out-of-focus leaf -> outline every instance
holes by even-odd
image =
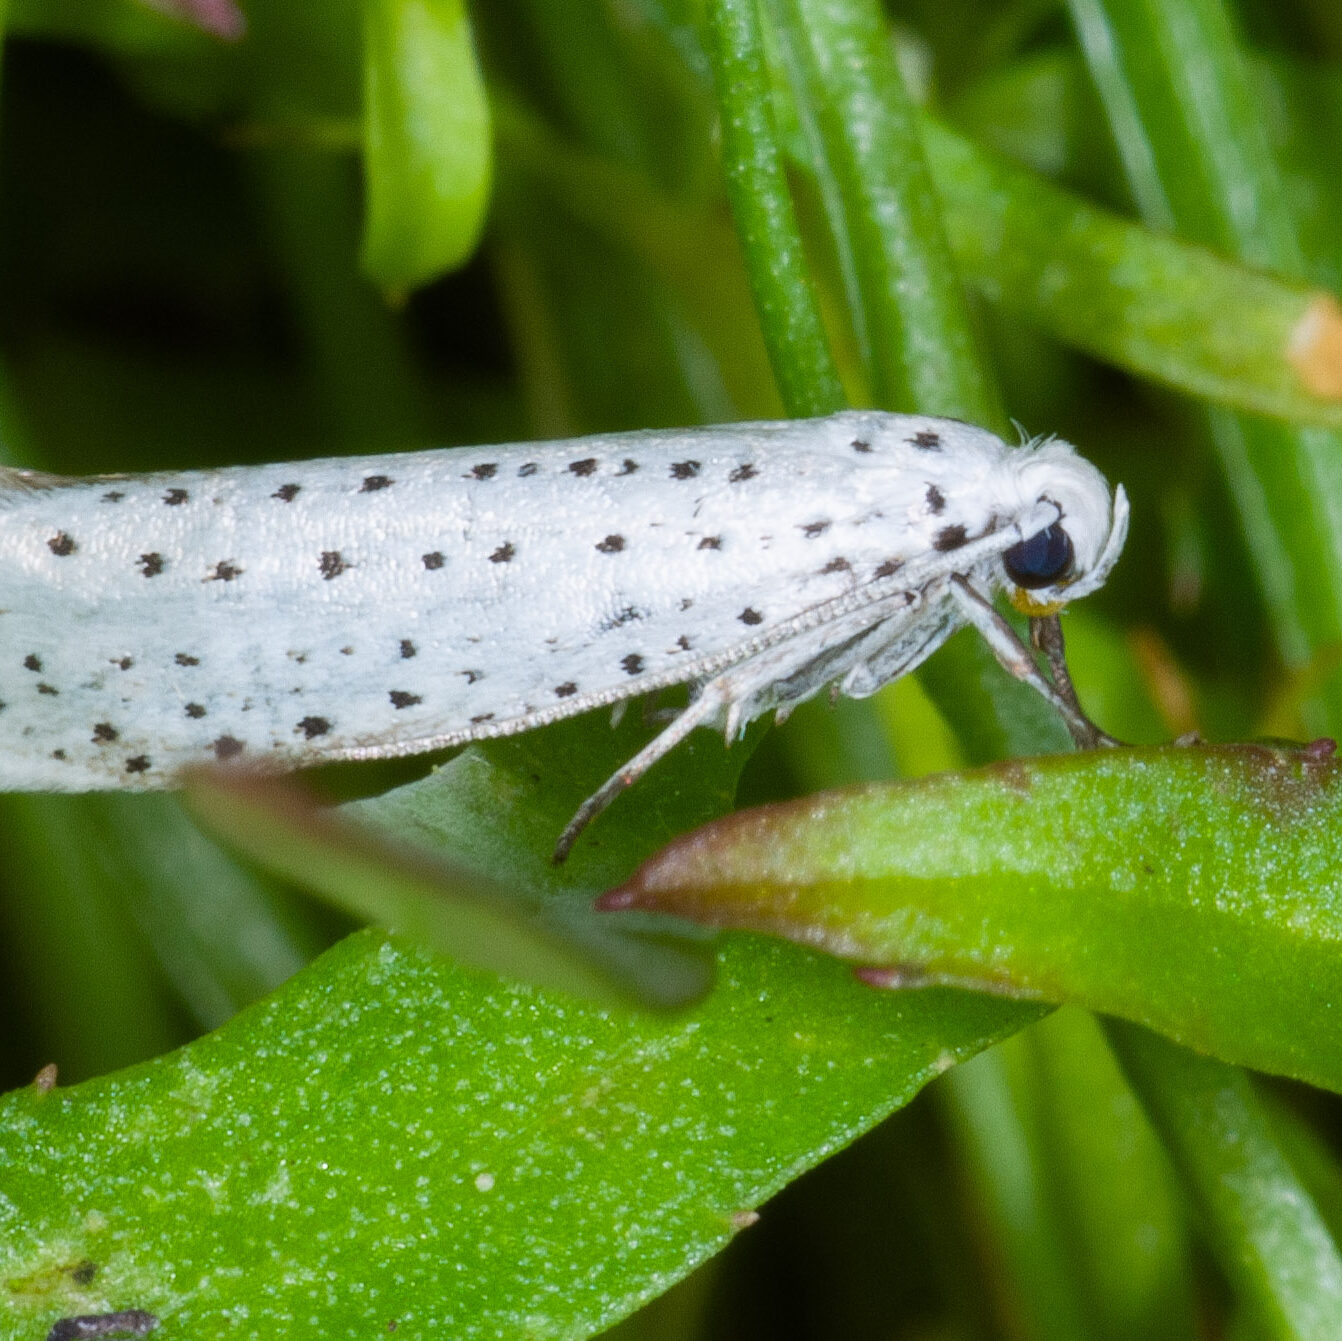
[[[1342,772],[1326,742],[1313,747],[1232,746],[1147,748],[1017,761],[971,773],[822,796],[733,816],[673,844],[602,901],[607,908],[635,907],[674,912],[709,924],[774,932],[867,965],[878,985],[967,984],[1012,996],[1078,1004],[1139,1022],[1218,1057],[1342,1090],[1342,1028],[1335,1005],[1342,996]]]
[[[922,126],[929,159],[945,209],[945,224],[957,261],[968,279],[989,298],[1041,325],[1059,339],[1121,368],[1237,408],[1307,423],[1342,425],[1342,316],[1335,298],[1315,288],[1228,261],[1211,252],[1137,225],[983,151],[929,117]]]
[[[730,802],[737,774],[749,755],[748,740],[728,750],[710,733],[697,733],[590,826],[562,867],[550,860],[556,840],[580,802],[646,741],[649,729],[632,714],[614,730],[600,713],[554,724],[542,731],[473,746],[417,782],[330,810],[317,810],[288,789],[232,775],[200,774],[194,805],[203,821],[267,868],[314,891],[354,915],[409,934],[462,963],[602,1001],[664,1009],[683,1006],[703,995],[712,980],[712,966],[700,937],[666,926],[623,928],[593,913],[592,898],[668,838],[722,812]]]
[[[472,46],[469,22],[462,0],[364,0],[364,158],[367,186],[367,216],[362,259],[365,272],[386,290],[401,294],[459,265],[474,248],[484,217],[490,179],[491,149],[488,106]]]
[[[1206,1238],[1256,1326],[1245,1327],[1242,1334],[1280,1341],[1334,1341],[1342,1311],[1342,1258],[1324,1217],[1301,1178],[1247,1075],[1207,1057],[1196,1057],[1141,1028],[1111,1020],[1107,1030],[1119,1058],[1201,1214]]]
[[[639,962],[637,939],[604,935],[561,902],[547,906],[539,888],[515,886],[422,849],[393,841],[317,806],[295,788],[275,780],[219,771],[198,775],[191,787],[192,804],[209,828],[274,873],[319,892],[342,909],[408,935],[460,962],[607,1004],[681,1006],[706,993],[713,977],[710,962],[685,939],[650,945],[651,965]]]

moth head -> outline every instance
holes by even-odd
[[[1001,555],[1006,591],[1011,602],[1020,613],[1034,617],[1053,615],[1071,601],[1100,588],[1121,553],[1128,526],[1128,502],[1121,484],[1113,492],[1100,472],[1065,443],[1053,440],[1023,452],[1012,462],[1022,506],[1017,527],[1018,538]]]

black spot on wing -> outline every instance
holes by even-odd
[[[598,551],[605,554],[613,554],[623,551],[626,546],[625,538],[618,534],[610,534],[594,546]]]
[[[148,579],[159,575],[164,571],[165,565],[164,557],[156,551],[139,555],[137,563],[142,575]]]
[[[389,487],[394,483],[394,479],[382,474],[373,474],[363,478],[359,492],[364,493],[370,493],[380,491]]]
[[[319,569],[324,580],[330,581],[336,578],[353,566],[346,562],[339,551],[323,551],[319,561]]]
[[[626,606],[600,622],[600,632],[604,634],[618,627],[644,619],[649,611],[632,606]]]
[[[697,550],[722,550],[722,538],[719,536],[705,536],[699,542],[697,546]]]
[[[47,683],[43,682],[39,682],[36,687],[38,693],[47,696],[59,696],[59,690]]]
[[[621,667],[626,673],[632,676],[640,674],[644,668],[644,658],[636,653],[629,653],[621,659]]]
[[[167,489],[162,498],[162,502],[168,506],[180,506],[189,501],[189,492],[183,488],[174,487]]]
[[[518,477],[526,478],[535,475],[539,470],[539,464],[535,462],[527,462],[519,467],[517,473]]]
[[[465,669],[458,672],[458,674],[466,678],[468,685],[473,684],[485,678],[485,674],[482,670],[476,669]]]
[[[687,460],[674,463],[670,466],[670,477],[677,480],[692,479],[700,473],[701,463],[696,460]]]
[[[487,462],[485,463],[478,463],[471,468],[470,478],[483,481],[496,477],[498,467],[496,463]]]
[[[764,618],[763,614],[751,607],[747,607],[737,616],[738,620],[744,624],[752,626],[761,624]]]
[[[817,538],[825,532],[831,524],[829,519],[815,521],[805,524],[800,527],[803,531],[807,539],[812,539]]]
[[[389,692],[389,698],[394,708],[401,710],[422,703],[422,696],[405,691],[394,690]]]
[[[489,561],[496,564],[509,562],[516,556],[516,547],[510,542],[505,542],[494,550],[489,557]]]
[[[821,574],[831,574],[839,572],[846,572],[851,571],[851,563],[845,558],[841,556],[837,556],[833,558],[820,570]]]
[[[586,458],[568,463],[568,470],[577,477],[587,477],[596,472],[598,464],[596,458]]]
[[[39,656],[34,653],[31,653],[25,656],[23,663],[24,668],[30,671],[39,672],[42,670],[43,664]]]
[[[931,430],[922,430],[907,440],[909,444],[921,450],[934,452],[942,450],[942,443],[938,433]]]
[[[54,556],[61,557],[66,557],[76,552],[78,548],[76,541],[67,532],[59,531],[47,541],[48,547]]]
[[[566,698],[576,695],[578,691],[578,686],[573,681],[568,681],[554,687],[553,691],[557,698]]]
[[[124,657],[112,659],[111,663],[124,671],[131,669],[134,665],[134,660],[129,656],[122,656]]]
[[[878,566],[874,573],[874,577],[878,579],[893,576],[904,566],[902,560],[896,559],[887,559]]]
[[[245,748],[244,742],[230,735],[225,734],[217,738],[211,743],[210,748],[219,761],[225,761],[241,754]]]
[[[200,659],[193,655],[182,652],[177,652],[174,658],[176,665],[184,667],[192,667],[200,665]]]
[[[399,654],[402,659],[409,659],[416,656],[418,650],[415,643],[409,639],[401,639],[399,645]]]
[[[870,443],[862,439],[854,439],[851,444],[852,448],[857,452],[861,454],[867,454],[872,452],[872,447]]]
[[[967,539],[967,532],[963,526],[958,524],[945,527],[937,533],[933,540],[933,548],[939,552],[950,552],[963,546]]]
[[[933,515],[938,515],[944,510],[946,501],[944,494],[935,484],[929,484],[925,494],[927,510]]]
[[[119,737],[119,732],[112,724],[105,722],[93,724],[91,738],[91,743],[102,745],[116,741]]]
[[[189,718],[194,719],[199,719],[204,718],[207,714],[207,710],[204,705],[193,702],[188,702],[184,708],[185,715]]]
[[[445,560],[444,555],[440,552],[435,552],[423,554],[422,559],[425,569],[431,571],[440,569],[444,566]]]
[[[216,564],[205,580],[210,581],[230,582],[241,576],[244,570],[229,559]]]
[[[639,468],[639,463],[630,458],[626,458],[622,461],[620,469],[616,473],[620,476],[626,476],[631,475],[637,472]]]
[[[150,758],[145,755],[138,755],[126,759],[124,767],[127,773],[136,774],[146,772],[152,767]]]
[[[286,503],[292,502],[301,491],[301,486],[296,483],[287,483],[278,487],[271,496],[272,498]]]
[[[752,463],[744,463],[733,470],[728,477],[730,483],[741,483],[757,477],[759,473],[758,467]]]
[[[123,491],[112,490],[107,492],[102,495],[101,501],[111,503],[117,503],[121,501],[126,497]]]
[[[301,732],[306,739],[311,740],[329,733],[333,726],[328,719],[318,716],[306,716],[295,725],[294,732]]]

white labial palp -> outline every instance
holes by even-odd
[[[953,420],[851,411],[831,417],[178,473],[74,479],[0,469],[0,790],[70,790],[171,788],[184,767],[212,761],[286,769],[337,759],[370,759],[413,753],[522,730],[675,683],[693,686],[691,706],[586,804],[560,843],[565,850],[581,825],[698,724],[736,734],[763,711],[788,709],[829,685],[860,698],[914,668],[965,622],[977,626],[1004,665],[1055,704],[1079,740],[1098,740],[1065,681],[1051,684],[990,603],[1003,590],[1021,611],[1041,619],[1104,583],[1127,533],[1127,499],[1062,441],[1012,448],[988,432]]]

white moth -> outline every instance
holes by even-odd
[[[277,768],[409,754],[523,730],[676,683],[693,687],[692,704],[584,806],[559,843],[561,855],[590,817],[698,725],[717,725],[731,738],[767,709],[785,711],[828,685],[861,698],[917,666],[966,621],[980,629],[1004,665],[1054,703],[1080,741],[1104,740],[1080,713],[1057,650],[1051,684],[990,602],[1001,589],[1023,613],[1043,617],[1102,585],[1127,533],[1127,499],[1064,442],[1017,448],[960,421],[865,411],[807,421],[767,422],[287,464],[76,480],[0,468],[0,791],[171,788],[185,767],[221,760]]]

